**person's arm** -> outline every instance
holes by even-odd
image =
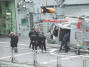
[[[18,36],[17,34],[17,36],[17,44],[19,39]]]
[[[13,34],[9,34],[10,39],[12,35]]]

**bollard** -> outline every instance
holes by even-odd
[[[58,67],[59,67],[59,64],[58,61],[59,63],[58,59],[59,60],[57,55],[57,66]]]
[[[11,49],[12,52],[11,61],[13,64],[15,59],[14,54],[14,48],[12,46],[12,51]]]
[[[84,56],[83,57],[83,67],[86,67],[86,60]]]
[[[59,54],[59,51],[57,56],[57,67],[61,67],[61,54]],[[60,61],[60,62],[59,61]],[[60,63],[60,64],[59,63]]]
[[[33,57],[33,64],[35,67],[39,66],[37,64],[37,52],[38,51],[34,50]]]

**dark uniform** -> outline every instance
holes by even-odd
[[[53,34],[56,38],[58,35],[58,29],[56,25],[53,32]]]
[[[67,43],[69,38],[69,33],[66,33],[63,38],[61,43],[60,50],[61,52],[63,45],[65,49],[65,52],[68,52],[68,47]]]
[[[39,45],[40,50],[41,48],[41,39],[40,35],[41,34],[37,35],[37,48]]]
[[[31,47],[31,43],[32,44],[32,48],[34,51],[34,47],[37,51],[37,39],[39,34],[38,31],[34,30],[32,30],[29,34],[29,35],[31,42],[29,47]]]
[[[32,43],[31,36],[32,34],[33,36],[34,32],[33,30],[29,32],[30,43],[29,48],[31,48]]]
[[[10,40],[11,46],[12,47],[17,47],[18,40],[18,36],[13,35],[9,36],[11,37],[11,42]]]
[[[37,36],[38,35],[34,34],[32,35],[31,35],[32,47],[33,51],[34,49],[37,50]]]
[[[42,50],[42,53],[44,49],[46,52],[46,43],[45,42],[46,38],[42,33],[40,36],[40,42]]]
[[[15,48],[16,48],[15,52],[17,52],[17,49],[18,37],[17,35],[12,34],[10,35],[11,41],[10,42],[12,49]]]

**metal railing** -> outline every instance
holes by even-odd
[[[59,56],[57,56],[57,67],[89,67],[89,63],[88,65],[89,61],[89,56],[79,55],[75,56],[71,56],[64,58],[61,57],[61,55]]]
[[[29,65],[18,63],[12,63],[8,61],[4,61],[0,60],[0,67],[35,67],[33,65]]]

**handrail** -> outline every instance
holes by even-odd
[[[7,66],[14,67],[12,66],[17,67],[34,67],[34,66],[30,64],[18,63],[12,63],[8,61],[0,60],[0,67],[9,67]]]

